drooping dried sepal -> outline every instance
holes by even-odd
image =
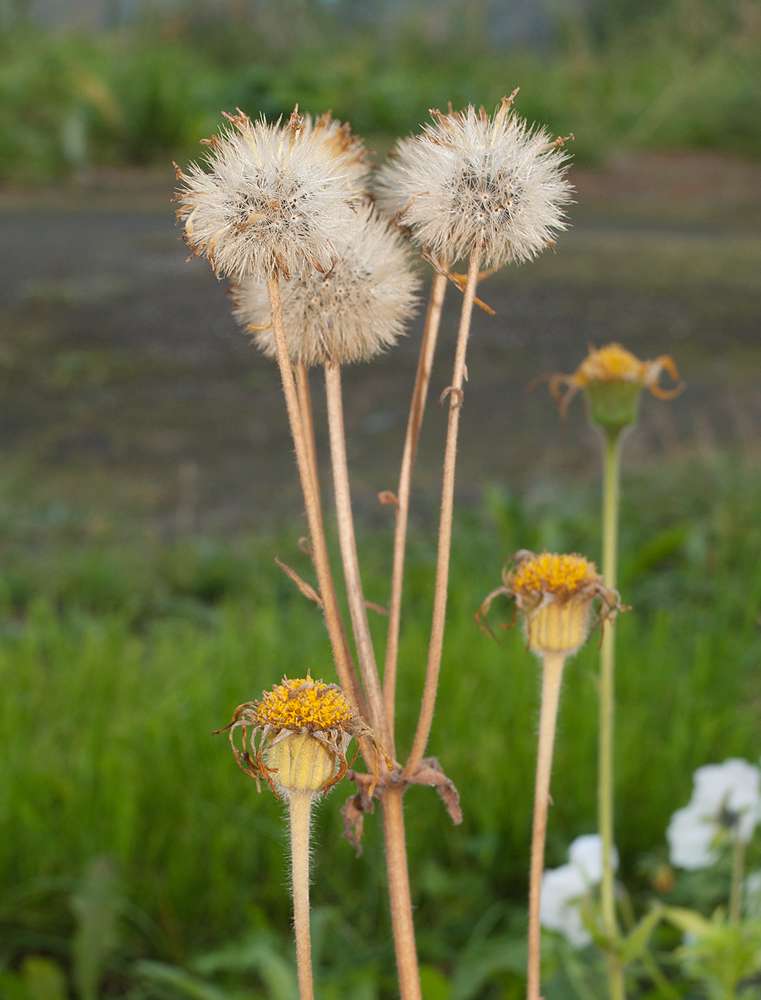
[[[351,706],[337,685],[312,680],[309,675],[302,679],[283,679],[282,683],[263,693],[261,700],[242,704],[236,708],[231,723],[225,728],[229,733],[230,743],[239,766],[257,781],[257,789],[261,792],[260,780],[264,779],[276,796],[299,792],[326,794],[346,773],[348,766],[346,754],[351,739],[367,738],[374,748],[376,765],[374,781],[377,780],[378,752],[383,756],[389,769],[394,765],[368,725],[352,712]],[[237,729],[241,729],[241,748],[236,745],[234,736]]]
[[[327,273],[336,257],[334,246],[352,220],[354,206],[362,200],[366,163],[360,141],[350,136],[349,129],[325,115],[315,121],[299,116],[297,108],[286,122],[267,123],[264,117],[254,121],[241,112],[225,116],[231,125],[204,143],[208,148],[205,165],[191,164],[186,173],[177,167],[177,178],[181,186],[174,199],[180,203],[178,218],[184,222],[184,236],[194,255],[206,254],[216,273],[238,280],[251,273],[286,276],[310,266]]]
[[[399,141],[393,161],[379,172],[376,194],[379,207],[412,233],[413,238],[446,263],[469,257],[474,248],[480,247],[480,260],[485,267],[498,267],[509,262],[527,260],[554,243],[553,235],[567,227],[563,207],[571,201],[571,187],[565,177],[569,157],[562,149],[564,139],[553,140],[543,128],[531,127],[511,109],[516,92],[504,99],[493,116],[471,106],[461,112],[432,110],[433,122],[425,126],[421,134]]]
[[[368,360],[393,344],[405,331],[405,323],[413,315],[419,280],[411,266],[408,250],[399,237],[369,206],[359,206],[340,240],[335,242],[336,257],[329,272],[323,275],[312,268],[303,268],[281,284],[283,322],[289,356],[294,364],[316,365],[331,361],[343,364]],[[233,287],[235,317],[252,331],[257,346],[269,357],[277,357],[267,284],[251,276]]]
[[[570,402],[579,390],[586,390],[590,421],[606,431],[618,431],[636,423],[639,397],[642,389],[647,387],[653,396],[667,400],[678,396],[685,387],[673,359],[668,355],[659,356],[655,360],[641,361],[618,343],[611,343],[598,350],[590,345],[588,356],[571,376],[558,373],[549,376],[549,388],[559,407],[561,418],[565,419]],[[670,389],[661,388],[659,380],[663,370],[670,375],[676,385]]]
[[[591,627],[615,616],[619,611],[628,610],[621,604],[618,592],[606,587],[594,564],[581,556],[547,553],[536,554],[527,550],[519,550],[505,565],[502,572],[503,585],[495,589],[487,596],[475,616],[481,630],[494,638],[494,633],[488,621],[488,612],[495,597],[502,595],[514,600],[516,609],[524,615],[528,647],[540,656],[549,653],[573,654],[585,643]],[[597,620],[592,621],[592,609],[597,600],[599,604]]]

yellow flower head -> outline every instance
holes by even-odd
[[[281,684],[273,686],[272,691],[264,692],[261,701],[257,703],[255,714],[260,725],[296,730],[304,728],[310,731],[328,731],[342,726],[353,718],[353,712],[338,685],[314,681],[310,678],[290,680],[285,678]]]
[[[549,389],[558,403],[562,420],[566,418],[568,406],[576,393],[581,389],[586,391],[591,405],[593,422],[604,427],[625,427],[635,422],[637,401],[642,388],[646,386],[654,397],[671,400],[685,389],[674,361],[670,356],[663,355],[651,361],[641,361],[616,342],[596,350],[590,345],[588,356],[572,375],[556,374],[549,376]],[[672,389],[665,389],[659,385],[660,374],[665,370],[676,384]]]
[[[552,652],[572,655],[586,641],[590,628],[590,613],[595,600],[600,599],[599,620],[604,620],[623,610],[618,593],[606,587],[594,563],[577,554],[534,553],[522,549],[507,562],[502,573],[503,585],[489,594],[476,614],[476,621],[485,633],[494,636],[486,617],[493,599],[501,594],[515,600],[516,609],[522,612],[525,619],[528,648],[540,655]]]
[[[390,769],[394,767],[367,724],[353,713],[351,706],[337,685],[313,680],[308,676],[300,679],[286,679],[262,695],[263,699],[238,706],[228,727],[230,742],[238,764],[257,781],[258,791],[262,777],[276,795],[297,792],[310,794],[327,793],[347,772],[346,750],[352,738],[366,737],[372,742],[376,755],[376,779],[378,749],[383,754]],[[234,733],[239,727],[242,731],[242,750],[235,745]]]
[[[593,563],[578,555],[561,555],[545,552],[519,562],[509,576],[514,593],[530,601],[534,596],[542,596],[547,593],[552,593],[557,601],[565,601],[576,595],[587,585],[602,581]]]

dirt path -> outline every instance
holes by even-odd
[[[297,510],[299,503],[287,426],[274,365],[260,357],[231,319],[225,290],[204,261],[189,262],[173,221],[166,178],[106,174],[89,190],[0,193],[0,472],[16,500],[84,505],[108,520],[146,520],[162,529],[246,530],[273,511]],[[542,387],[527,397],[523,388],[538,372],[574,370],[589,343],[619,340],[642,357],[673,353],[690,389],[674,404],[645,399],[643,424],[628,444],[629,462],[696,454],[707,460],[723,445],[739,448],[748,460],[761,459],[761,167],[714,156],[654,155],[617,161],[605,171],[576,171],[578,202],[572,212],[573,229],[558,240],[557,254],[496,276],[484,284],[482,294],[498,315],[476,315],[468,367],[459,480],[461,500],[478,499],[485,482],[528,488],[596,474],[596,451],[579,402],[561,440],[554,405]],[[350,452],[357,502],[371,512],[378,490],[394,488],[421,323],[418,317],[407,340],[379,361],[346,373]],[[445,419],[435,403],[426,417],[417,480],[421,500],[435,504]],[[450,292],[432,385],[433,400],[448,383],[455,334],[457,294]],[[314,388],[320,428],[324,409],[318,376]]]

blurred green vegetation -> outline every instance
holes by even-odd
[[[333,678],[321,616],[272,562],[276,553],[308,578],[311,569],[297,548],[298,527],[271,538],[162,540],[151,534],[109,534],[99,512],[26,504],[9,480],[0,495],[0,730],[3,734],[0,795],[0,993],[9,1000],[64,1000],[68,980],[80,1000],[104,995],[209,1000],[294,997],[283,806],[236,767],[224,735],[212,736],[239,704],[289,674]],[[622,857],[621,875],[640,914],[655,895],[654,876],[666,859],[665,830],[671,813],[689,799],[693,769],[734,755],[756,760],[759,752],[761,551],[761,474],[728,459],[712,464],[659,465],[624,479],[621,592],[635,608],[618,620],[617,841]],[[598,491],[567,487],[527,498],[488,489],[481,509],[458,512],[454,536],[451,593],[438,709],[430,747],[461,792],[465,821],[455,829],[432,789],[412,788],[406,799],[410,860],[426,996],[432,1000],[519,997],[524,993],[525,906],[540,671],[518,630],[506,632],[499,646],[482,635],[473,622],[474,609],[498,582],[501,558],[522,546],[599,554]],[[321,997],[364,1000],[396,996],[379,817],[368,817],[362,858],[341,837],[340,807],[351,788],[343,782],[317,810],[313,881],[315,961]],[[574,836],[596,830],[597,645],[594,639],[569,666],[561,703],[547,864],[560,865]],[[410,548],[400,662],[400,753],[409,743],[422,685],[435,565],[435,541],[418,526]],[[569,976],[594,977],[594,967],[559,942],[548,950],[547,1000],[572,998]],[[392,541],[386,533],[360,534],[366,591],[374,597],[386,589]],[[727,891],[726,870],[692,875],[692,895],[709,913]],[[510,621],[510,608],[495,605],[493,620]],[[385,618],[371,623],[381,649]],[[658,947],[679,942],[665,929]],[[680,885],[666,900],[685,900]]]
[[[411,4],[392,27],[375,28],[344,18],[342,4],[318,4],[295,0],[281,0],[251,6],[188,4],[131,29],[97,35],[48,34],[27,25],[0,27],[0,182],[42,182],[97,166],[161,162],[198,155],[197,141],[221,125],[220,111],[239,107],[251,115],[288,113],[297,102],[302,110],[320,113],[328,108],[385,153],[395,137],[417,129],[431,107],[473,103],[492,106],[519,84],[518,112],[561,134],[575,133],[574,153],[582,160],[599,160],[617,148],[714,148],[757,157],[761,152],[761,87],[761,6],[758,0],[655,0],[647,5],[618,1],[600,4],[589,13],[559,16],[554,36],[531,48],[498,49],[468,17],[472,5],[455,6],[439,19]]]

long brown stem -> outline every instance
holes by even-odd
[[[318,516],[322,525],[323,519],[314,427],[308,369],[303,362],[296,365],[296,384],[300,415],[308,454],[314,488]]]
[[[297,376],[296,383],[299,407],[312,477],[312,481],[320,527],[320,533],[324,537],[324,524],[320,492],[319,472],[318,467],[308,370],[304,362],[297,366]],[[367,711],[362,690],[355,672],[352,667],[352,684],[354,699],[362,716],[367,717]],[[352,663],[351,653],[343,622],[339,616],[339,623],[347,662]],[[334,583],[331,574],[329,583],[332,590],[332,601],[337,605]]]
[[[342,624],[332,580],[326,541],[322,527],[315,487],[312,477],[308,448],[303,427],[295,383],[284,332],[278,277],[268,277],[267,281],[272,319],[272,326],[276,345],[278,361],[304,498],[317,575],[326,623],[338,674],[342,689],[358,710],[354,696],[356,677],[353,665],[347,655]]]
[[[541,938],[540,915],[541,886],[543,873],[552,760],[559,696],[563,669],[566,657],[564,653],[547,653],[544,657],[542,694],[532,837],[529,900],[528,967],[527,1000],[540,1000],[540,948]]]
[[[389,754],[395,754],[395,697],[404,566],[411,480],[420,430],[423,418],[447,281],[446,275],[435,271],[431,289],[408,422],[398,488],[388,633],[383,680],[383,691],[390,738]]]
[[[367,701],[371,725],[382,745],[388,748],[389,738],[381,687],[379,680],[361,580],[352,513],[343,414],[340,364],[328,361],[325,366],[326,393],[330,444],[339,539],[348,600],[360,672]]]
[[[387,786],[382,797],[383,820],[389,894],[399,985],[402,1000],[422,1000],[413,921],[405,838],[403,811],[403,787]]]
[[[433,718],[442,650],[446,611],[453,511],[455,472],[459,418],[462,401],[462,386],[465,368],[465,357],[479,270],[480,246],[476,246],[471,254],[461,313],[450,398],[450,404],[444,466],[433,618],[426,676],[420,715],[409,759],[404,770],[405,775],[414,775],[424,754]]]

